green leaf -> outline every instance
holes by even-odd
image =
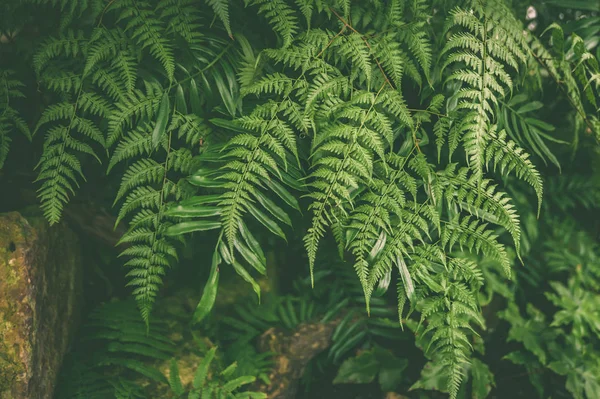
[[[542,33],[543,36],[550,29],[552,37],[553,45],[556,50],[561,57],[561,59],[564,52],[564,35],[562,27],[558,23],[554,22],[547,27]]]
[[[221,227],[221,222],[217,221],[202,220],[200,221],[182,222],[168,227],[164,234],[167,236],[175,236],[197,231],[205,231],[217,229]]]
[[[192,207],[205,204],[212,203],[217,203],[221,201],[221,196],[217,194],[212,195],[194,196],[179,202],[179,205],[184,206],[188,206]]]
[[[258,241],[252,234],[243,221],[240,221],[239,227],[239,231],[241,235],[245,242],[255,255],[260,259],[260,263],[266,266],[266,258],[264,253]]]
[[[252,251],[248,247],[238,240],[233,243],[235,247],[238,251],[251,266],[263,275],[266,275],[266,259],[262,258]]]
[[[256,208],[255,206],[250,204],[246,204],[247,209],[252,216],[274,234],[282,238],[287,241],[285,234],[278,224]]]
[[[252,285],[252,287],[258,298],[259,304],[261,300],[261,289],[259,284],[255,280],[242,265],[238,262],[234,260],[232,263],[234,269],[244,280]]]
[[[220,19],[224,26],[229,36],[229,37],[233,39],[230,23],[229,16],[229,0],[205,0],[207,4],[211,6],[216,16]]]
[[[287,204],[296,210],[300,211],[300,207],[298,202],[295,196],[293,195],[286,189],[283,186],[272,179],[265,179],[264,182],[266,186],[270,189],[277,195]]]
[[[524,105],[517,110],[517,113],[522,114],[541,109],[543,107],[543,103],[542,103],[538,101],[532,101]]]
[[[373,382],[380,369],[380,363],[375,357],[372,351],[366,351],[356,357],[350,358],[343,362],[339,369],[337,374],[333,381],[334,384],[367,384]]]
[[[408,360],[405,358],[398,358],[389,350],[384,349],[380,347],[374,347],[374,353],[380,365],[380,370],[378,380],[383,392],[395,391],[402,381],[405,369],[408,367]]]
[[[131,358],[130,359],[124,358],[103,358],[102,360],[105,366],[111,365],[118,366],[127,368],[155,381],[161,383],[168,383],[165,377],[160,371],[153,367],[143,363],[142,361]]]
[[[446,370],[444,370],[446,366],[441,363],[428,362],[423,368],[419,380],[410,387],[409,392],[416,389],[435,390],[443,392],[447,392],[446,388],[447,384],[448,374]]]
[[[237,361],[234,361],[234,362],[225,368],[221,373],[221,374],[224,378],[228,378],[232,376],[235,371],[236,371],[238,366]]]
[[[291,220],[287,213],[280,207],[267,197],[259,190],[255,190],[251,192],[253,195],[264,208],[276,218],[287,225],[292,226]]]
[[[212,179],[208,176],[195,174],[187,178],[187,181],[193,185],[200,187],[209,188],[219,188],[223,186],[224,182]]]
[[[487,365],[478,359],[474,358],[471,362],[470,369],[472,384],[472,399],[483,399],[487,398],[492,389],[495,384],[494,380],[494,376]]]
[[[221,259],[217,250],[215,249],[213,256],[210,274],[204,288],[203,294],[192,317],[191,325],[195,325],[199,323],[209,314],[213,307],[216,297],[218,287],[219,275],[219,266]],[[194,380],[194,385],[196,388],[196,380]]]
[[[196,81],[191,77],[189,85],[190,99],[191,109],[192,113],[198,116],[202,116],[202,109],[200,96],[198,91],[198,87]]]
[[[182,385],[180,377],[179,370],[177,363],[175,359],[171,359],[169,378],[169,384],[173,392],[176,396],[180,396],[184,394],[185,390]]]
[[[240,124],[235,121],[230,120],[221,118],[213,118],[209,120],[213,124],[219,127],[239,133],[247,133],[252,134],[252,130],[244,128]]]
[[[231,116],[235,117],[237,108],[234,96],[232,92],[230,87],[226,84],[222,76],[218,71],[213,69],[210,72],[213,77],[214,82],[220,95],[224,105]]]
[[[338,345],[332,346],[331,351],[333,354],[333,362],[335,363],[339,361],[347,352],[353,348],[366,337],[367,331],[363,329],[357,332],[355,331],[360,327],[360,323],[356,323],[347,330],[351,333],[339,340]]]
[[[186,206],[181,204],[172,207],[168,209],[165,213],[165,215],[170,216],[181,217],[185,218],[196,217],[208,217],[217,216],[221,213],[219,207],[214,207]]]
[[[212,347],[206,354],[200,363],[196,371],[193,382],[193,387],[197,389],[201,388],[205,385],[209,370],[216,353],[217,347]]]
[[[223,389],[227,392],[231,392],[239,388],[244,385],[250,384],[256,380],[256,377],[252,376],[242,376],[227,382],[224,386],[223,384]]]
[[[187,105],[185,100],[185,96],[183,88],[181,85],[178,85],[176,90],[175,101],[175,110],[180,113],[184,115],[188,113],[187,110]]]
[[[170,105],[170,101],[167,90],[163,94],[160,104],[159,110],[156,122],[154,129],[152,133],[152,144],[153,148],[157,148],[162,138],[166,132],[166,128],[168,121],[169,117]]]

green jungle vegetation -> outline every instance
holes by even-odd
[[[564,398],[600,399],[600,3],[590,0],[3,0],[0,9],[0,211],[37,204],[51,226],[73,212],[102,210],[108,234],[117,234],[116,247],[86,237],[85,319],[62,371],[56,398]],[[283,382],[277,344],[260,350],[265,334],[304,339],[303,350],[289,361],[294,375]],[[288,392],[279,396],[266,388],[275,385]]]

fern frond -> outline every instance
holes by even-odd
[[[128,285],[134,287],[133,294],[138,304],[143,319],[148,325],[151,310],[159,288],[162,283],[162,277],[170,266],[171,262],[177,259],[177,252],[172,242],[164,236],[165,229],[169,226],[168,219],[164,215],[166,193],[170,188],[168,183],[162,183],[158,189],[140,184],[153,183],[161,178],[156,179],[157,174],[161,171],[155,171],[141,176],[137,171],[138,164],[134,164],[131,170],[124,176],[124,184],[128,187],[135,187],[129,191],[119,214],[119,220],[132,212],[136,212],[132,220],[132,227],[125,233],[120,241],[135,244],[123,250],[120,256],[128,256],[129,260],[124,264],[131,269],[127,274],[130,279]]]
[[[80,31],[77,32],[70,30],[65,34],[61,35],[57,38],[50,38],[38,49],[33,58],[33,63],[34,69],[38,75],[45,69],[50,61],[55,58],[61,56],[72,58],[78,57],[82,52],[83,48],[88,41]]]
[[[166,22],[167,27],[166,29],[167,33],[181,36],[190,46],[201,45],[203,35],[201,32],[203,27],[200,21],[200,11],[197,6],[197,2],[190,0],[167,0],[161,2],[157,5],[156,12],[160,14],[160,19]],[[229,28],[228,24],[226,27]]]
[[[431,45],[429,41],[429,35],[425,29],[427,25],[425,21],[416,20],[407,27],[402,29],[400,32],[400,39],[405,42],[414,57],[423,71],[427,79],[428,79],[431,67],[432,55]]]
[[[10,133],[17,129],[31,141],[31,133],[27,124],[16,109],[11,106],[11,100],[25,97],[21,89],[24,85],[22,82],[14,78],[15,72],[11,70],[5,70],[0,72],[0,170],[2,169],[9,152],[10,144],[12,140]]]
[[[477,291],[480,282],[472,277],[472,271],[475,265],[463,259],[457,258],[447,263],[447,271],[435,276],[428,277],[438,281],[434,283],[439,287],[444,286],[444,290],[436,294],[432,293],[420,301],[417,307],[421,312],[421,322],[417,328],[425,352],[434,364],[441,366],[446,379],[446,389],[451,398],[456,398],[462,381],[464,377],[464,366],[469,363],[469,358],[473,349],[469,335],[476,335],[471,324],[475,324],[484,329],[485,325],[478,306]],[[424,329],[419,329],[425,319],[428,323]]]
[[[361,35],[355,32],[353,32],[348,35],[343,36],[343,40],[335,41],[334,45],[338,51],[340,56],[345,60],[351,60],[353,65],[358,69],[354,73],[362,72],[361,75],[365,77],[366,83],[368,86],[370,84],[372,75],[372,69],[371,52],[369,48]]]
[[[299,31],[298,20],[293,9],[283,0],[244,0],[247,5],[257,5],[259,13],[263,14],[269,21],[275,31],[280,34],[283,40],[283,47],[285,47],[292,43],[293,36]]]
[[[207,4],[211,6],[216,16],[220,19],[228,33],[230,37],[233,37],[230,24],[229,13],[229,0],[206,0]]]
[[[163,177],[164,173],[164,166],[151,159],[141,159],[129,167],[123,176],[122,182],[119,188],[119,190],[115,198],[115,202],[119,201],[124,195],[135,187],[147,184],[158,184]]]
[[[407,159],[399,156],[389,155],[389,169],[379,166],[381,178],[373,178],[372,189],[360,196],[356,201],[358,205],[351,212],[346,223],[349,237],[346,244],[347,248],[351,251],[355,258],[354,266],[364,291],[368,311],[372,287],[369,282],[370,264],[373,250],[383,238],[385,244],[385,235],[393,233],[392,220],[402,219],[403,209],[406,200],[404,190],[408,189],[409,193],[416,195],[416,184],[415,179],[403,170]]]
[[[64,120],[63,124],[56,125],[48,130],[45,139],[43,154],[37,166],[40,172],[36,181],[42,181],[39,195],[44,213],[50,224],[56,224],[60,219],[64,205],[68,202],[69,196],[68,192],[74,193],[75,189],[78,185],[75,173],[85,180],[80,162],[71,151],[87,154],[101,161],[91,146],[74,137],[74,134],[78,132],[104,147],[104,137],[94,121],[78,116],[76,112],[86,112],[94,115],[101,116],[110,111],[105,103],[91,94],[80,91],[74,103],[60,103],[49,107],[45,110],[38,123],[36,130],[49,123]]]
[[[315,160],[312,166],[314,171],[309,177],[312,181],[307,185],[315,190],[308,195],[314,201],[308,208],[313,211],[312,225],[304,239],[306,248],[309,255],[309,264],[312,276],[318,244],[324,233],[325,227],[331,224],[333,208],[344,213],[347,206],[352,204],[350,193],[351,188],[357,188],[360,182],[370,181],[373,169],[374,153],[382,157],[385,146],[385,137],[375,130],[371,130],[368,122],[372,120],[373,110],[376,104],[382,101],[379,97],[381,89],[376,96],[371,96],[371,102],[368,108],[363,108],[356,106],[350,102],[347,109],[341,108],[339,113],[347,118],[351,116],[352,124],[347,124],[339,122],[325,127],[319,145],[314,151]],[[356,101],[356,105],[360,105],[360,95]]]
[[[264,202],[264,195],[257,192],[258,187],[265,181],[277,177],[281,178],[280,168],[286,169],[287,157],[288,153],[297,155],[295,133],[285,120],[280,118],[278,114],[281,110],[279,104],[267,105],[267,107],[259,107],[250,115],[239,119],[239,125],[258,135],[246,134],[241,134],[233,138],[227,145],[228,152],[224,159],[230,160],[222,167],[226,172],[221,177],[226,192],[222,195],[223,199],[220,204],[222,208],[222,220],[226,239],[232,249],[238,233],[238,227],[245,213],[250,212],[259,220],[266,218],[263,224],[271,225],[269,216],[264,215],[251,204],[255,201]],[[273,207],[267,207],[272,215],[276,217],[278,213]],[[281,231],[273,225],[274,230]]]
[[[149,48],[149,54],[159,61],[164,69],[168,80],[172,81],[174,77],[175,63],[172,46],[164,31],[163,25],[148,2],[135,0],[125,0],[111,5],[111,10],[119,10],[118,22],[126,21],[125,32],[130,34],[132,39],[143,49]]]
[[[413,63],[412,59],[403,51],[399,42],[391,35],[383,35],[380,37],[376,38],[374,45],[374,54],[380,62],[385,72],[392,80],[396,87],[401,87],[403,75],[407,66]],[[416,68],[413,64],[413,69],[417,69]]]
[[[541,207],[543,192],[543,183],[540,175],[530,160],[528,155],[512,141],[507,139],[505,130],[496,133],[496,127],[493,125],[489,132],[490,140],[485,151],[486,163],[492,163],[494,168],[499,167],[502,174],[508,174],[514,171],[515,175],[526,182],[533,187],[536,193],[538,202],[538,215]]]
[[[123,138],[119,143],[113,153],[107,169],[109,172],[118,163],[130,158],[145,154],[149,155],[152,150],[152,140],[150,132],[150,127],[142,125],[143,126],[137,126],[135,130],[130,131],[127,137]]]
[[[480,223],[476,220],[471,219],[471,217],[466,217],[461,220],[453,220],[446,224],[442,230],[440,237],[442,245],[450,251],[457,245],[460,249],[483,254],[488,257],[496,260],[501,264],[507,276],[510,276],[511,271],[510,268],[511,264],[505,249],[502,244],[498,243],[496,235],[490,230],[486,228],[486,224]]]
[[[118,397],[121,392],[123,397],[136,398],[141,397],[140,380],[153,380],[159,383],[167,383],[161,371],[150,363],[169,359],[175,353],[175,345],[167,336],[166,325],[161,321],[156,321],[149,329],[140,318],[133,301],[114,301],[102,305],[92,310],[81,328],[81,338],[76,341],[71,352],[67,356],[60,378],[57,394],[62,398],[77,399],[81,398],[98,399],[105,397]],[[90,344],[94,347],[94,351],[89,350]],[[118,370],[116,374],[109,372]]]
[[[444,181],[448,186],[444,188],[445,193],[449,206],[456,204],[463,209],[482,220],[498,224],[505,228],[512,236],[517,253],[519,253],[521,228],[517,212],[509,197],[504,193],[498,190],[496,185],[489,179],[478,180],[474,174],[470,172],[468,168],[462,168],[455,173],[453,164],[445,170],[441,176]]]
[[[196,116],[175,113],[169,126],[165,122],[165,133],[161,135],[157,146],[153,146],[153,136],[148,125],[141,121],[120,140],[109,163],[109,171],[118,163],[132,159],[139,158],[126,169],[114,202],[122,202],[116,223],[120,222],[126,218],[130,218],[129,228],[119,241],[130,245],[119,254],[129,258],[125,264],[131,270],[126,274],[130,278],[128,285],[134,287],[133,292],[145,323],[149,323],[150,313],[163,277],[170,265],[178,259],[176,245],[179,240],[177,233],[169,233],[169,229],[180,217],[169,213],[170,201],[179,200],[186,197],[185,185],[175,183],[170,176],[177,172],[187,174],[191,172],[192,152],[187,148],[173,148],[176,134],[187,141],[195,140],[189,147],[194,148],[199,144],[196,135],[202,133],[201,122]],[[135,112],[153,112],[146,110],[140,111],[141,107]],[[135,123],[130,118],[127,123]],[[154,157],[161,157],[160,162]]]
[[[130,127],[136,122],[151,120],[156,113],[161,100],[163,96],[163,91],[161,87],[155,84],[146,84],[146,94],[140,90],[135,90],[124,99],[116,104],[116,110],[112,113],[108,122],[108,134],[107,145],[112,146],[120,139],[125,129]]]
[[[177,135],[178,139],[184,139],[185,143],[193,147],[199,144],[203,140],[210,136],[212,132],[211,128],[198,116],[190,114],[186,115],[176,112],[172,119],[168,130],[171,131],[177,130],[178,131]]]
[[[447,30],[458,26],[469,31],[456,33],[451,36],[442,52],[449,54],[443,68],[449,65],[460,66],[448,77],[448,81],[460,82],[463,86],[456,95],[459,110],[466,110],[462,126],[466,131],[463,139],[470,166],[480,178],[483,174],[483,167],[489,160],[484,152],[488,145],[490,125],[494,114],[494,108],[506,94],[506,89],[512,90],[513,83],[511,77],[505,70],[504,63],[515,69],[527,59],[520,30],[512,26],[509,30],[509,26],[499,20],[504,18],[489,1],[482,7],[475,7],[475,13],[457,8],[452,11],[447,23]],[[450,50],[463,49],[458,52]],[[468,68],[460,68],[461,64]]]
[[[588,209],[592,209],[596,207],[600,204],[600,184],[590,176],[572,175],[561,175],[548,180],[546,193],[549,203],[558,207],[563,210],[575,209],[581,207]]]

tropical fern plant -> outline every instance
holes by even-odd
[[[222,267],[230,267],[261,296],[257,277],[267,275],[266,246],[302,243],[310,285],[319,284],[319,273],[334,270],[327,260],[332,248],[360,285],[359,303],[354,288],[338,288],[372,314],[390,311],[381,297],[395,280],[398,319],[419,334],[418,343],[430,361],[428,369],[441,370],[450,398],[457,398],[464,375],[485,374],[485,365],[469,363],[474,351],[471,343],[485,328],[480,299],[510,290],[503,280],[520,274],[511,267],[531,248],[532,235],[523,226],[518,212],[540,216],[544,187],[538,161],[560,165],[553,144],[567,142],[553,134],[561,128],[542,121],[539,109],[555,110],[561,103],[569,103],[575,134],[568,138],[576,149],[580,130],[600,137],[598,107],[599,60],[576,33],[566,39],[559,24],[551,24],[541,36],[523,28],[510,2],[491,0],[456,1],[244,0],[165,0],[81,1],[29,0],[9,10],[34,4],[60,14],[60,25],[43,28],[46,38],[36,40],[36,52],[11,52],[33,72],[45,106],[33,124],[23,118],[12,104],[24,91],[14,72],[0,70],[0,168],[5,161],[12,130],[37,133],[43,148],[37,166],[40,204],[50,224],[59,223],[65,207],[99,162],[120,181],[113,195],[117,224],[128,224],[120,240],[129,283],[147,328],[166,272],[178,263],[179,251],[191,233],[207,239],[214,250],[198,262],[208,276],[191,324],[201,325],[215,304]],[[367,335],[368,327],[345,315],[346,331],[338,330],[331,353],[337,362]],[[562,94],[556,103],[544,99],[542,89],[552,85]],[[190,397],[210,388],[201,375]],[[533,187],[538,212],[528,213],[531,191],[522,185]],[[174,376],[172,386],[178,395],[185,393]],[[596,197],[589,193],[577,201],[590,204]],[[578,182],[549,184],[551,190]],[[564,285],[554,287],[557,293],[572,289]],[[552,296],[551,302],[562,307],[561,298]]]

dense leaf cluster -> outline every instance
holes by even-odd
[[[218,290],[219,268],[230,267],[251,285],[260,300],[261,289],[257,279],[267,274],[266,242],[303,242],[312,287],[319,285],[319,273],[335,271],[328,259],[337,252],[360,286],[360,302],[354,288],[337,288],[376,318],[381,294],[395,281],[399,320],[417,334],[417,343],[429,361],[416,388],[438,388],[457,398],[466,375],[473,383],[493,380],[485,364],[473,356],[486,322],[481,309],[495,293],[510,300],[502,316],[512,324],[508,338],[521,341],[531,354],[510,353],[510,360],[534,368],[540,364],[567,378],[567,389],[578,397],[595,397],[599,366],[586,363],[579,375],[557,358],[559,344],[576,351],[593,346],[588,336],[598,333],[597,267],[588,269],[594,279],[575,274],[565,282],[553,282],[546,298],[559,310],[549,322],[528,305],[529,320],[523,318],[506,279],[520,275],[512,269],[530,254],[534,239],[522,225],[523,217],[538,216],[543,208],[544,184],[539,168],[545,163],[562,166],[552,145],[600,139],[599,101],[600,69],[591,41],[552,22],[543,33],[526,29],[509,1],[342,0],[116,0],[27,0],[7,5],[8,12],[23,16],[32,3],[56,13],[60,21],[46,38],[21,40],[15,21],[2,22],[0,33],[14,57],[0,63],[0,168],[4,165],[15,130],[44,143],[36,168],[40,204],[50,224],[57,223],[96,161],[105,165],[107,174],[121,179],[113,198],[118,222],[129,226],[120,241],[128,282],[147,325],[160,288],[190,233],[209,231],[214,251],[197,262],[211,271],[192,321],[198,325],[209,315]],[[372,333],[367,323],[346,315],[343,328],[334,337],[333,358],[335,363]],[[552,181],[545,187],[560,196],[581,186],[582,196],[551,202],[549,206],[594,206],[598,201],[597,188],[586,189],[589,180]],[[556,128],[539,115],[546,106],[558,107],[542,96],[546,87],[553,87],[566,109],[568,136],[555,136]],[[43,109],[33,117],[31,132],[19,108],[28,84],[44,94]],[[213,351],[208,353],[192,392],[201,391]],[[170,383],[177,396],[185,394],[173,365]],[[232,380],[223,387],[232,391],[248,381]],[[559,266],[561,257],[550,249],[547,260]],[[428,382],[432,372],[443,375],[443,383]],[[35,78],[15,70],[21,61]],[[552,335],[540,345],[536,330]],[[564,325],[572,325],[573,333],[565,336]]]

